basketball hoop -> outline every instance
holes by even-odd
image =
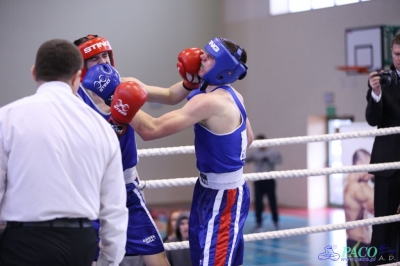
[[[368,73],[368,67],[362,66],[338,66],[337,69],[341,71],[345,71],[349,73],[354,73],[363,74]]]

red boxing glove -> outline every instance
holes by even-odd
[[[202,49],[198,48],[188,48],[179,53],[178,58],[177,68],[180,75],[183,79],[183,85],[185,89],[190,90],[197,89],[201,82],[201,78],[197,75],[200,68],[201,62],[200,57],[203,53]]]
[[[113,99],[111,103],[111,115],[108,121],[111,125],[116,133],[119,137],[123,135],[126,131],[127,126],[132,120],[135,115],[147,100],[147,93],[138,83],[131,81],[127,81],[129,82],[124,82],[117,86],[115,90]]]

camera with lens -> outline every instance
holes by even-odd
[[[399,82],[399,78],[396,74],[395,71],[390,71],[390,70],[378,74],[379,77],[380,75],[380,79],[379,81],[382,86],[387,86],[392,84],[397,85]]]

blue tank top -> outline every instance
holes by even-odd
[[[197,160],[197,167],[200,172],[209,173],[223,173],[236,171],[243,167],[246,154],[247,144],[246,120],[247,116],[244,107],[230,86],[220,86],[213,90],[219,89],[223,89],[230,93],[237,105],[241,113],[242,121],[239,127],[232,132],[222,135],[215,134],[205,127],[198,123],[194,125],[195,141],[195,149]]]
[[[125,134],[121,136],[119,140],[122,157],[123,169],[124,170],[134,167],[138,163],[137,149],[135,137],[135,133],[132,127],[128,126]],[[78,92],[79,97],[88,105],[98,113],[105,119],[108,121],[110,114],[105,113],[100,110],[92,100],[85,90],[79,87]]]
[[[199,87],[198,89],[195,89],[191,91],[189,95],[188,95],[186,99],[189,101],[190,99],[199,94],[204,93],[205,93],[205,91],[201,91]]]

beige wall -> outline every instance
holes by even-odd
[[[80,1],[76,0],[66,1],[42,0],[38,1],[18,0],[0,1],[0,71],[1,89],[0,106],[35,92],[35,85],[30,77],[30,67],[34,63],[35,53],[40,44],[49,39],[62,38],[72,41],[87,34],[97,34],[107,37],[113,46],[117,68],[123,76],[134,76],[149,84],[166,86],[180,80],[175,68],[177,54],[186,47],[198,46],[202,47],[214,36],[231,38],[248,50],[248,77],[234,85],[244,96],[246,106],[255,134],[262,132],[267,134],[269,138],[302,136],[307,134],[307,120],[310,115],[325,115],[324,92],[334,92],[338,115],[354,115],[356,121],[364,121],[364,113],[367,76],[363,75],[350,77],[334,68],[345,63],[345,28],[383,24],[400,25],[400,0],[373,0],[368,2],[274,17],[268,15],[268,0],[201,0],[136,1],[124,0],[114,1],[96,0]],[[142,179],[158,179],[196,176],[194,154],[141,158],[138,169]],[[309,188],[305,178],[278,180],[279,204],[289,206],[307,206],[307,195]],[[171,188],[146,190],[145,195],[149,204],[162,204],[174,202],[191,202],[192,186]],[[283,153],[284,163],[277,170],[307,169],[307,150],[304,144],[276,147]],[[193,145],[193,131],[189,129],[171,137],[149,142],[138,141],[138,148],[149,148]],[[176,107],[170,107],[146,104],[143,109],[156,117]],[[247,173],[253,169],[246,166]]]
[[[212,0],[193,1],[181,0],[172,0],[164,1],[158,0],[142,1],[120,0],[116,1],[94,0],[77,0],[65,1],[43,0],[34,1],[24,0],[0,1],[0,71],[1,89],[0,106],[35,92],[35,84],[30,77],[30,68],[34,64],[35,54],[40,44],[49,39],[62,38],[72,41],[88,34],[97,34],[108,38],[113,48],[116,66],[122,76],[133,76],[148,84],[162,86],[169,86],[180,80],[176,67],[178,53],[187,47],[202,46],[220,32],[220,2]],[[158,179],[196,176],[194,155],[174,155],[141,159],[138,168],[140,176],[145,179]],[[146,195],[148,203],[190,202],[192,192],[191,187],[174,187],[176,188],[147,190]],[[138,148],[144,148],[187,145],[193,144],[193,134],[191,129],[164,139],[148,142],[138,141]],[[171,107],[146,104],[144,110],[156,116],[171,110]]]

